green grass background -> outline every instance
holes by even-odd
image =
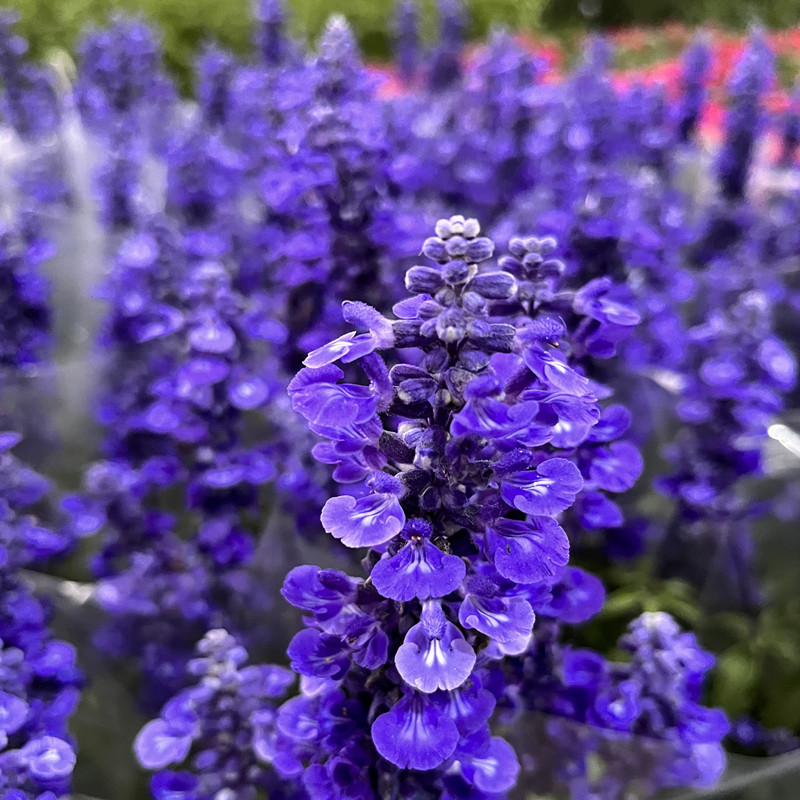
[[[47,59],[55,49],[71,51],[88,23],[103,22],[114,9],[141,12],[156,23],[162,32],[167,64],[187,86],[194,54],[199,44],[211,38],[238,52],[246,52],[252,39],[250,0],[7,0],[7,4],[21,11],[21,32],[30,40],[33,56]],[[756,18],[771,27],[787,27],[800,23],[800,0],[464,0],[468,10],[471,37],[481,37],[494,24],[517,29],[561,35],[589,26],[613,27],[629,24],[658,24],[670,19],[683,21],[692,25],[708,22],[741,29]],[[370,58],[387,58],[391,48],[390,27],[393,0],[289,0],[292,27],[298,36],[313,38],[317,36],[328,16],[336,12],[345,14],[354,26],[364,51]],[[435,0],[422,0],[423,32],[431,38],[435,25]]]

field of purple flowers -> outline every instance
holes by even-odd
[[[395,60],[389,73],[364,67],[347,21],[334,17],[311,52],[287,36],[281,0],[261,0],[254,51],[246,61],[210,44],[197,59],[194,99],[182,98],[164,68],[157,34],[142,19],[120,16],[84,37],[73,70],[45,68],[28,59],[12,13],[0,14],[0,625],[0,799],[53,800],[78,792],[109,800],[514,800],[643,800],[669,789],[700,790],[724,776],[727,752],[771,758],[800,748],[800,437],[797,427],[796,353],[800,347],[800,110],[766,114],[775,61],[764,32],[754,29],[727,82],[720,144],[711,146],[698,136],[713,66],[710,42],[700,34],[684,53],[678,87],[612,81],[610,43],[593,38],[570,73],[555,77],[535,49],[503,31],[467,54],[461,5],[440,0],[440,35],[433,49],[421,46],[414,2],[397,6]]]

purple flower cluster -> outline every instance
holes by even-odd
[[[673,468],[672,474],[659,480],[658,486],[676,501],[675,515],[659,548],[660,574],[683,576],[702,588],[709,582],[719,601],[735,608],[756,609],[761,598],[750,569],[751,540],[749,530],[751,518],[764,510],[759,503],[755,505],[741,485],[744,479],[761,473],[762,443],[771,422],[783,409],[783,395],[795,386],[797,368],[795,358],[773,331],[772,305],[765,293],[753,287],[737,296],[738,290],[708,310],[704,321],[689,330],[689,346],[682,372],[682,396],[676,409],[683,426],[666,452]],[[699,557],[687,558],[688,549],[694,551]],[[722,282],[715,278],[709,282],[719,288]],[[708,276],[720,276],[715,269]]]
[[[183,680],[183,665],[195,642],[210,627],[233,624],[234,610],[244,608],[243,595],[256,602],[245,570],[261,527],[262,487],[275,478],[274,457],[264,439],[261,411],[273,391],[269,353],[259,332],[262,321],[258,296],[251,301],[236,289],[233,265],[226,259],[212,260],[201,232],[191,229],[184,235],[167,217],[151,218],[121,243],[104,295],[111,305],[104,338],[114,354],[108,393],[99,413],[110,430],[106,445],[110,459],[87,470],[83,495],[69,498],[66,505],[83,533],[104,530],[103,542],[92,567],[101,581],[97,597],[115,619],[116,634],[106,643],[120,655],[137,654],[154,688],[169,692]],[[160,498],[171,494],[180,498],[180,514],[164,513]]]
[[[307,613],[306,625],[288,647],[293,668],[304,677],[303,715],[322,718],[312,745],[302,727],[279,726],[273,762],[280,773],[291,777],[306,765],[304,783],[313,797],[343,796],[345,776],[363,775],[359,797],[381,796],[392,785],[402,792],[415,785],[414,773],[397,772],[390,766],[437,772],[424,778],[427,787],[435,780],[446,797],[468,789],[480,796],[505,793],[513,784],[519,767],[508,744],[490,736],[487,725],[494,703],[481,687],[487,664],[529,647],[535,612],[576,622],[593,614],[602,602],[603,590],[595,577],[567,567],[569,540],[558,520],[585,487],[619,491],[636,478],[642,466],[636,450],[614,442],[608,448],[589,442],[593,428],[603,431],[596,442],[613,442],[627,425],[612,412],[603,424],[594,382],[570,364],[579,346],[604,350],[614,328],[633,325],[638,317],[612,298],[611,284],[601,281],[567,297],[557,297],[563,265],[552,257],[553,241],[512,240],[510,256],[491,266],[494,247],[473,219],[454,217],[439,222],[422,249],[430,264],[408,269],[405,284],[412,296],[396,305],[392,322],[361,302],[344,303],[344,317],[357,329],[310,353],[289,389],[294,406],[325,441],[314,448],[315,458],[335,466],[334,477],[345,493],[328,500],[321,514],[324,528],[350,548],[368,547],[369,581],[310,566],[296,568],[287,576],[283,596]],[[361,710],[347,713],[351,753],[336,736],[339,697]],[[586,320],[571,340],[556,310],[560,302]],[[370,384],[341,383],[346,374],[334,362],[360,366]],[[366,777],[372,749],[387,763],[376,779]],[[391,370],[378,351],[397,350]]]
[[[533,792],[548,793],[565,786],[573,797],[601,797],[608,800],[623,800],[634,785],[639,796],[647,797],[661,789],[677,786],[707,786],[717,781],[725,762],[721,741],[729,727],[723,712],[700,704],[702,684],[715,659],[698,645],[693,633],[682,633],[670,615],[651,611],[634,620],[617,644],[626,657],[625,661],[609,661],[593,651],[562,644],[558,625],[544,623],[533,647],[525,655],[510,659],[502,666],[506,673],[494,676],[493,683],[502,693],[500,701],[514,724],[525,724],[519,710],[538,714],[531,719],[545,730],[528,734],[541,739],[541,749],[534,749],[536,762],[525,778]]]
[[[58,99],[52,79],[44,69],[29,63],[24,59],[28,48],[28,42],[14,31],[19,16],[16,12],[4,10],[0,15],[0,118],[12,127],[19,137],[26,141],[35,141],[54,133],[60,124],[60,111]]]
[[[48,608],[34,595],[23,570],[63,552],[71,543],[69,536],[49,530],[30,511],[49,491],[49,482],[15,458],[10,451],[21,437],[12,433],[1,433],[0,438],[0,794],[9,800],[54,800],[68,792],[71,774],[76,760],[74,744],[67,730],[68,720],[77,705],[81,678],[76,666],[76,653],[72,645],[54,638],[48,629]]]
[[[89,32],[79,47],[80,69],[75,91],[75,102],[85,126],[100,151],[94,174],[94,185],[101,221],[110,228],[131,226],[140,212],[144,162],[147,155],[161,144],[170,118],[175,97],[172,85],[163,73],[159,43],[148,25],[136,18],[114,15],[108,28]]]
[[[766,123],[760,100],[769,87],[773,78],[773,57],[762,30],[754,30],[751,35],[748,48],[736,67],[729,84],[730,101],[726,118],[724,142],[716,165],[722,196],[727,200],[735,201],[743,198],[755,144]]]
[[[620,563],[644,554],[638,573],[685,580],[710,610],[759,612],[764,597],[751,569],[751,521],[769,507],[753,501],[744,484],[761,473],[762,442],[796,384],[795,358],[777,333],[777,315],[798,303],[781,273],[800,253],[797,192],[752,187],[772,55],[757,31],[731,79],[725,142],[713,163],[705,164],[694,144],[711,64],[703,38],[689,46],[678,101],[657,86],[614,87],[609,43],[593,38],[581,62],[564,81],[544,81],[545,64],[502,31],[468,60],[462,52],[467,20],[458,0],[440,3],[440,39],[430,55],[422,52],[415,5],[401,2],[396,21],[400,94],[383,98],[345,20],[332,17],[312,54],[290,39],[279,0],[259,0],[255,9],[255,56],[247,62],[209,43],[197,61],[197,102],[180,103],[162,68],[158,39],[141,20],[119,16],[84,40],[74,100],[95,156],[95,202],[107,234],[108,270],[97,292],[108,308],[99,341],[104,375],[96,406],[104,440],[79,492],[63,501],[72,527],[55,535],[24,513],[47,489],[3,449],[0,464],[0,624],[0,795],[50,798],[67,791],[74,755],[65,727],[79,684],[72,649],[48,634],[46,609],[31,593],[20,570],[67,549],[74,535],[98,534],[91,560],[94,596],[108,616],[93,642],[133,668],[148,707],[164,709],[137,737],[136,756],[152,772],[156,800],[278,800],[489,799],[505,798],[518,780],[544,794],[563,784],[574,798],[643,796],[666,787],[710,784],[723,770],[724,715],[702,704],[701,686],[715,659],[664,613],[648,613],[633,622],[614,648],[591,650],[605,633],[603,578],[619,587]],[[15,370],[40,362],[50,343],[50,309],[38,266],[52,251],[39,219],[21,202],[17,222],[0,231],[0,286],[6,306],[0,364]],[[4,16],[0,20],[0,110],[28,147],[57,135],[60,105],[44,73],[23,62],[25,46]],[[278,641],[259,568],[286,571],[266,531],[312,539],[320,560],[290,570],[281,593],[304,618],[286,653],[299,682],[282,666],[245,666],[246,658]],[[655,511],[629,494],[667,431],[668,474],[647,476],[668,496]],[[733,736],[777,750],[796,740],[744,720]],[[537,725],[543,713],[541,752],[515,754],[513,725]],[[44,198],[46,186],[30,171],[13,186],[20,198]],[[783,168],[787,170],[798,139],[794,111],[785,118]]]
[[[215,629],[208,632],[197,646],[197,656],[188,663],[187,670],[192,684],[169,700],[158,718],[148,723],[138,735],[135,744],[136,755],[142,766],[156,772],[150,785],[155,800],[217,800],[228,797],[253,800],[263,792],[276,800],[303,800],[307,796],[299,789],[279,780],[273,770],[260,761],[259,754],[270,745],[263,732],[274,727],[279,702],[285,697],[295,679],[294,674],[285,668],[276,666],[245,666],[247,652],[223,629]],[[165,770],[170,765],[184,766],[180,771]]]
[[[51,244],[38,233],[38,226],[33,218],[25,215],[18,224],[5,223],[0,226],[0,297],[4,298],[0,320],[0,366],[17,371],[39,364],[45,360],[51,347],[51,313],[48,285],[39,269],[41,263],[52,255]]]

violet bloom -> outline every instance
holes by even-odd
[[[402,0],[396,4],[394,26],[396,58],[399,77],[405,83],[412,83],[419,73],[421,54],[419,36],[419,10],[415,0]]]
[[[707,36],[700,34],[683,53],[682,93],[678,110],[678,137],[681,142],[687,142],[691,140],[701,117],[706,97],[706,85],[711,65],[711,53]]]
[[[432,91],[439,92],[452,88],[460,79],[462,74],[460,65],[461,51],[464,43],[465,27],[464,10],[459,0],[441,0],[438,5],[439,15],[439,40],[429,68],[428,84]]]
[[[647,613],[633,621],[618,644],[630,658],[624,662],[610,662],[593,651],[573,648],[560,642],[560,625],[543,624],[534,648],[520,657],[508,659],[490,684],[510,710],[539,711],[541,715],[515,718],[524,733],[525,745],[538,756],[524,778],[527,786],[540,793],[549,794],[564,789],[574,794],[588,790],[611,800],[621,800],[633,790],[649,794],[669,787],[713,785],[726,764],[721,742],[729,727],[723,712],[703,706],[700,701],[703,681],[715,659],[699,647],[692,633],[683,633],[667,613]]]
[[[579,495],[585,481],[572,456],[601,416],[592,384],[572,363],[572,350],[553,356],[568,330],[562,322],[520,299],[521,283],[514,273],[491,265],[493,242],[481,236],[476,220],[455,217],[437,222],[435,235],[422,245],[429,263],[408,269],[405,283],[412,296],[395,306],[395,320],[389,321],[365,304],[344,304],[344,316],[358,331],[314,350],[289,389],[295,407],[327,442],[317,446],[318,456],[334,465],[344,493],[329,500],[321,514],[324,527],[351,547],[372,546],[364,562],[371,571],[370,582],[307,566],[291,571],[283,590],[287,599],[307,613],[304,629],[288,649],[317,715],[330,695],[340,692],[359,709],[348,748],[338,751],[320,737],[332,721],[320,719],[320,731],[308,737],[295,727],[279,728],[272,763],[287,776],[302,763],[307,769],[306,789],[316,798],[319,785],[343,787],[342,760],[360,776],[365,798],[380,796],[386,784],[408,793],[415,778],[380,772],[372,785],[363,771],[373,752],[395,765],[429,772],[427,783],[501,795],[513,785],[519,767],[505,742],[490,739],[486,725],[491,706],[482,688],[486,663],[527,649],[536,611],[576,618],[578,606],[596,612],[603,586],[579,570],[567,573],[568,539],[558,520]],[[638,319],[601,287],[585,300],[597,326],[629,326]],[[594,480],[618,490],[631,479],[604,480],[602,458],[627,460],[634,455],[614,448],[598,453]],[[550,444],[565,420],[587,417],[587,424],[557,447]],[[573,581],[576,603],[554,603],[554,591]],[[381,354],[394,346],[409,355],[388,365]],[[370,384],[350,382],[361,367]],[[514,547],[520,563],[505,557]]]
[[[730,102],[725,124],[725,138],[717,163],[717,173],[722,195],[727,200],[742,200],[757,138],[764,125],[764,114],[761,106],[763,97],[773,80],[773,57],[763,30],[757,29],[751,33],[748,46],[735,68],[729,84]]]
[[[0,96],[0,115],[24,141],[34,142],[55,133],[61,121],[59,103],[52,77],[42,68],[26,62],[25,58],[29,43],[13,29],[20,16],[14,11],[4,10],[0,18],[0,82],[2,89]]]
[[[0,332],[0,363],[4,368],[25,369],[44,361],[51,347],[52,312],[50,306],[48,285],[40,270],[40,264],[52,251],[46,242],[30,236],[36,232],[19,225],[3,225],[0,229],[0,290],[4,299]]]
[[[683,428],[665,451],[673,469],[657,483],[660,489],[675,500],[674,514],[658,551],[657,569],[664,577],[681,575],[695,585],[713,588],[707,599],[713,606],[754,611],[762,603],[751,565],[752,540],[750,530],[752,519],[764,510],[742,487],[748,478],[762,473],[761,444],[773,419],[784,409],[784,395],[795,386],[797,371],[796,359],[774,332],[773,306],[766,294],[755,288],[739,293],[749,283],[746,268],[736,269],[735,285],[725,292],[722,277],[732,266],[724,260],[706,278],[718,290],[704,320],[689,330],[689,346],[683,368],[684,393],[676,409]],[[687,559],[687,549],[696,555]]]
[[[286,694],[294,679],[293,673],[282,667],[267,665],[245,666],[248,654],[225,630],[210,630],[197,645],[197,656],[187,664],[187,671],[191,685],[171,698],[161,711],[161,716],[144,726],[137,736],[134,746],[137,759],[143,767],[154,772],[150,787],[156,800],[165,800],[190,792],[192,797],[201,800],[223,797],[255,798],[258,792],[268,792],[270,797],[286,800],[303,798],[301,791],[278,779],[271,769],[262,766],[258,754],[263,745],[262,730],[274,722],[278,703]]]
[[[13,456],[10,450],[21,438],[11,432],[0,435],[0,636],[0,794],[4,797],[34,798],[67,794],[76,758],[74,744],[68,730],[68,722],[78,703],[82,679],[76,665],[76,653],[71,645],[53,638],[48,628],[49,608],[35,596],[23,571],[64,552],[73,543],[69,535],[49,530],[28,512],[50,491],[48,482]]]
[[[158,118],[173,100],[174,91],[163,72],[159,41],[147,24],[138,18],[118,14],[113,16],[108,28],[88,32],[79,46],[81,64],[76,89],[76,101],[84,121],[95,136],[103,139],[110,133],[115,121],[124,120],[131,130],[130,135],[142,132],[150,133],[166,120]]]
[[[103,292],[111,304],[104,339],[112,354],[108,395],[100,411],[109,432],[105,449],[112,460],[89,468],[82,496],[69,499],[70,510],[83,528],[103,531],[103,541],[93,566],[99,580],[98,599],[109,614],[109,624],[98,635],[98,642],[119,657],[134,657],[143,674],[143,701],[151,707],[176,690],[184,679],[184,665],[196,640],[213,625],[222,623],[238,633],[248,628],[244,620],[267,602],[265,592],[256,591],[249,567],[254,557],[264,486],[276,479],[276,460],[261,412],[276,392],[275,375],[261,295],[250,298],[237,289],[237,265],[227,249],[228,240],[217,234],[218,224],[198,177],[214,169],[201,159],[194,165],[182,158],[170,166],[175,176],[171,194],[178,223],[162,216],[150,219],[122,242]],[[163,513],[159,499],[166,490],[182,496],[182,508],[175,514]]]
[[[286,30],[286,15],[283,0],[257,0],[255,7],[255,20],[257,24],[256,35],[256,43],[263,63],[270,68],[282,68],[292,61],[295,56],[293,44],[288,38]]]

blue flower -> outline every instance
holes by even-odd
[[[429,524],[421,520],[410,520],[401,533],[407,542],[393,555],[386,555],[373,566],[370,575],[371,580],[381,595],[398,601],[423,600],[445,596],[460,586],[466,574],[466,566],[460,557],[445,553],[430,541],[432,530]]]
[[[546,581],[554,577],[560,568],[566,565],[569,557],[569,540],[563,529],[552,518],[544,516],[533,516],[527,520],[499,519],[486,530],[484,546],[487,556],[491,559],[499,574],[517,583],[528,584]]]
[[[532,515],[541,516],[552,516],[563,511],[571,506],[583,485],[583,480],[578,469],[572,462],[562,458],[551,458],[539,464],[535,470],[527,470],[505,475],[501,478],[501,493],[504,501],[513,507]]]
[[[475,654],[459,629],[446,619],[441,606],[432,600],[424,604],[419,623],[409,630],[395,657],[395,665],[404,681],[422,692],[431,693],[438,689],[452,690],[463,684],[470,675],[476,660]]]
[[[357,499],[347,495],[329,499],[322,511],[321,519],[324,529],[349,547],[369,547],[382,544],[394,538],[402,529],[405,523],[405,516],[396,493],[373,493]]]
[[[455,722],[448,716],[443,714],[428,696],[412,690],[405,692],[399,701],[387,712],[377,717],[372,726],[371,730],[376,749],[383,758],[401,768],[429,770],[439,765],[453,754],[460,738]]]

